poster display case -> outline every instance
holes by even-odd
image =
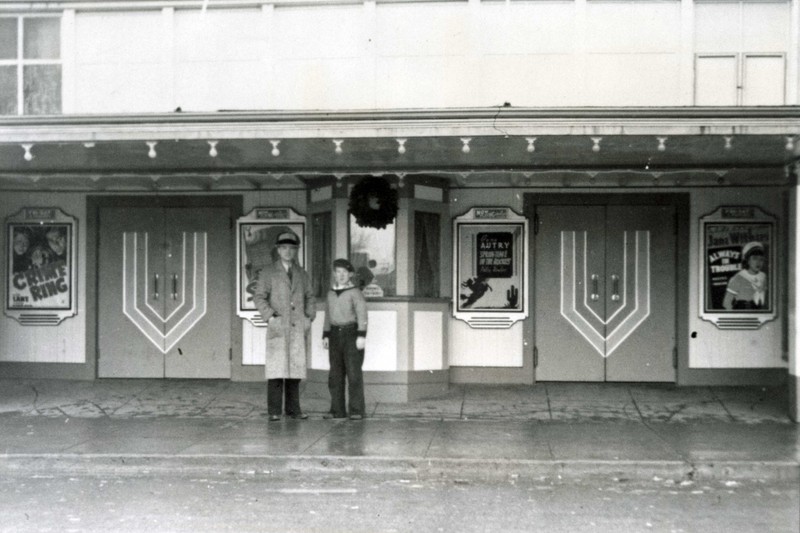
[[[453,312],[455,318],[465,321],[473,328],[507,328],[528,316],[528,219],[505,207],[477,207],[454,219],[454,251]]]
[[[26,326],[57,325],[62,321],[77,314],[76,271],[77,260],[76,249],[77,220],[56,207],[27,207],[6,218],[6,291],[5,314]]]
[[[301,241],[297,256],[297,263],[305,269],[307,249],[306,240],[306,217],[298,214],[291,208],[257,207],[246,215],[237,219],[236,227],[237,243],[237,315],[258,327],[266,327],[253,301],[253,294],[258,275],[264,268],[278,260],[277,250],[275,243],[279,234],[290,231],[296,234]]]
[[[776,218],[755,206],[724,206],[700,219],[701,296],[700,303],[700,315],[702,319],[712,322],[720,329],[757,329],[777,316],[776,296]]]

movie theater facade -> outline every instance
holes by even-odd
[[[5,377],[114,378],[177,378],[262,380],[267,331],[251,300],[254,280],[274,259],[276,234],[292,230],[301,240],[298,260],[311,275],[318,308],[308,341],[308,386],[325,389],[329,362],[322,346],[324,303],[333,258],[349,257],[368,302],[369,324],[364,368],[368,395],[397,402],[439,394],[452,383],[529,384],[547,381],[789,385],[791,416],[798,416],[797,177],[800,170],[799,1],[603,1],[599,0],[407,2],[112,0],[20,3],[0,1],[0,206],[4,313],[0,317],[0,374]]]

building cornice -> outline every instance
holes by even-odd
[[[42,2],[38,1],[28,2],[13,0],[0,0],[0,14],[7,13],[23,14],[32,13],[53,13],[71,10],[86,12],[119,11],[153,11],[167,8],[180,9],[259,9],[263,6],[290,7],[344,5],[363,5],[365,0],[211,0],[207,2],[202,0],[60,0],[49,2]],[[423,2],[432,3],[467,3],[467,0],[377,0],[376,3],[386,4]]]
[[[773,107],[584,108],[542,109],[501,107],[497,108],[371,111],[284,111],[50,116],[0,117],[0,143],[35,142],[78,142],[144,140],[253,139],[432,137],[443,136],[552,135],[800,135],[800,106]]]
[[[38,1],[0,0],[0,13],[50,13],[63,11],[69,9],[79,11],[129,11],[158,10],[166,8],[183,9],[225,9],[258,8],[267,5],[282,7],[341,5],[355,5],[364,4],[366,0],[211,0],[207,2],[203,0],[72,0]],[[374,0],[378,4],[415,3],[419,2],[434,3],[467,3],[467,0]],[[695,3],[712,4],[738,4],[743,0],[695,0]],[[748,3],[765,3],[786,4],[791,0],[747,0]],[[574,0],[536,0],[539,1],[570,2]],[[488,3],[498,3],[504,0],[482,0]],[[679,0],[662,0],[666,2],[676,2]],[[623,2],[631,0],[613,0],[611,1]]]

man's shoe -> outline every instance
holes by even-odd
[[[348,418],[345,416],[339,416],[335,415],[332,413],[325,413],[322,418],[327,420],[330,419],[337,419]]]
[[[302,413],[298,414],[288,415],[293,419],[298,419],[303,420],[308,419],[308,414],[304,413]]]
[[[358,421],[363,419],[363,416],[359,414],[354,414],[349,417],[350,419],[351,420]]]
[[[269,421],[271,422],[275,421],[279,421],[281,420],[281,416],[279,415],[272,414],[270,415],[269,416]]]

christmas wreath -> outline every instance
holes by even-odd
[[[354,215],[357,224],[362,227],[370,227],[378,229],[383,229],[396,218],[398,210],[398,193],[391,186],[386,179],[367,177],[354,184],[349,197],[349,210]]]

